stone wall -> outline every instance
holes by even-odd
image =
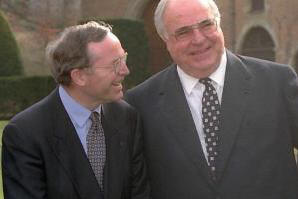
[[[293,64],[295,56],[298,52],[298,27],[296,23],[298,20],[298,0],[279,1],[273,0],[265,0],[265,10],[261,12],[251,12],[251,0],[221,0],[217,2],[222,15],[222,21],[221,26],[224,33],[227,47],[234,52],[239,52],[243,44],[246,34],[254,27],[258,26],[264,28],[268,33],[274,42],[275,48],[276,61],[282,63]],[[148,35],[151,48],[150,59],[151,63],[151,67],[155,72],[161,70],[170,60],[164,45],[157,35],[152,20],[154,9],[159,0],[22,0],[28,3],[28,11],[24,10],[24,14],[39,20],[43,24],[48,25],[53,24],[60,28],[74,24],[83,19],[95,17],[108,18],[126,18],[144,21]],[[43,45],[48,41],[40,42],[38,38],[31,40],[32,36],[28,36],[25,40],[24,35],[38,35],[39,28],[31,29],[32,33],[18,35],[19,24],[16,23],[16,38],[22,40],[21,45],[24,43],[35,43],[33,49],[41,43]],[[4,2],[21,2],[16,0],[1,0],[2,7]],[[29,66],[32,58],[28,57],[25,61]],[[43,62],[43,58],[40,58],[36,65]],[[35,56],[35,53],[26,52],[28,55]],[[27,44],[21,47],[25,51]],[[42,46],[36,51],[40,51],[44,46]]]
[[[294,56],[298,49],[298,27],[296,24],[298,20],[298,1],[296,0],[279,1],[271,0],[265,0],[265,10],[260,12],[251,12],[251,1],[231,0],[217,1],[219,3],[223,14],[222,25],[228,47],[233,49],[237,52],[239,52],[242,46],[244,37],[251,28],[258,26],[264,28],[272,38],[275,44],[276,61],[282,63],[290,64],[293,62]],[[232,4],[234,1],[235,13],[229,8],[232,6],[226,6]],[[232,45],[232,40],[235,39],[234,47]],[[235,21],[233,24],[233,17],[235,17]],[[234,32],[230,30],[235,30]]]

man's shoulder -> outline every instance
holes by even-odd
[[[134,107],[133,107],[125,101],[121,99],[122,100],[115,101],[110,103],[104,104],[104,111],[109,113],[108,114],[116,115],[114,116],[119,117],[125,118],[123,117],[128,117],[128,115],[135,115],[136,113],[136,111]]]
[[[16,123],[37,123],[37,121],[47,118],[47,117],[53,110],[53,106],[55,106],[53,103],[55,98],[57,97],[56,94],[57,94],[56,91],[54,91],[39,101],[35,103],[29,107],[18,113],[11,119],[11,122]]]
[[[254,81],[259,82],[271,82],[270,85],[281,85],[281,82],[285,82],[292,78],[295,78],[296,75],[293,68],[291,66],[267,60],[251,57],[240,55],[236,55],[236,59],[235,57],[234,60],[238,60],[234,66],[232,67],[237,68],[241,65],[249,74],[251,74],[254,79]]]
[[[269,69],[270,70],[281,70],[286,69],[290,67],[289,65],[283,64],[268,60],[256,58],[254,57],[245,56],[241,55],[236,55],[242,62],[243,63],[251,69],[254,70],[265,70]]]
[[[119,126],[124,125],[125,126],[131,123],[131,121],[136,121],[138,116],[138,114],[134,107],[133,107],[123,100],[118,100],[120,101],[116,101],[104,104],[103,107],[103,114],[107,121],[113,126]]]
[[[116,101],[103,105],[109,108],[110,109],[120,111],[127,112],[125,111],[131,112],[129,111],[134,111],[134,108],[132,106],[122,99],[117,101]]]
[[[142,93],[153,92],[157,90],[160,86],[164,86],[163,85],[170,75],[173,75],[176,71],[176,66],[174,63],[163,70],[155,74],[140,84],[135,87],[131,89],[129,89],[128,94],[131,93],[138,93],[138,92]]]
[[[39,139],[45,135],[47,131],[51,129],[51,120],[56,104],[52,102],[55,101],[55,93],[53,92],[47,96],[43,99],[22,111],[15,115],[6,126],[3,133],[3,137],[12,136],[17,135],[22,137],[27,140],[35,139],[35,140]]]

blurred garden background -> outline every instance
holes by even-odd
[[[41,99],[57,86],[51,77],[49,67],[45,60],[44,49],[49,41],[57,36],[62,29],[67,26],[79,24],[89,20],[105,20],[113,26],[113,32],[118,36],[129,55],[128,62],[131,73],[125,81],[125,89],[130,88],[140,83],[150,76],[166,67],[171,61],[164,44],[155,31],[153,20],[153,12],[160,0],[38,0],[0,0],[0,133],[1,137],[4,125],[16,114]],[[247,55],[291,65],[298,72],[298,28],[296,24],[298,19],[298,0],[292,0],[285,1],[279,0],[222,0],[217,2],[222,15],[221,26],[225,35],[226,45],[232,52]],[[2,181],[0,177],[0,199],[2,198]]]

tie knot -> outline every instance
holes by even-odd
[[[199,80],[199,82],[205,85],[206,87],[206,85],[210,85],[212,80],[211,79],[207,77],[208,78],[203,78]]]
[[[99,122],[100,118],[99,117],[99,113],[95,111],[93,111],[90,116],[90,118],[93,124],[95,121],[95,123]]]

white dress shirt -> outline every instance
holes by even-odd
[[[207,157],[206,145],[204,137],[204,134],[202,126],[202,98],[205,88],[204,84],[201,84],[198,79],[187,74],[177,65],[177,71],[189,106],[198,134],[206,160],[208,160]],[[212,84],[217,92],[218,98],[221,104],[222,95],[223,91],[226,66],[227,60],[226,53],[224,50],[219,67],[208,77],[212,80]]]

